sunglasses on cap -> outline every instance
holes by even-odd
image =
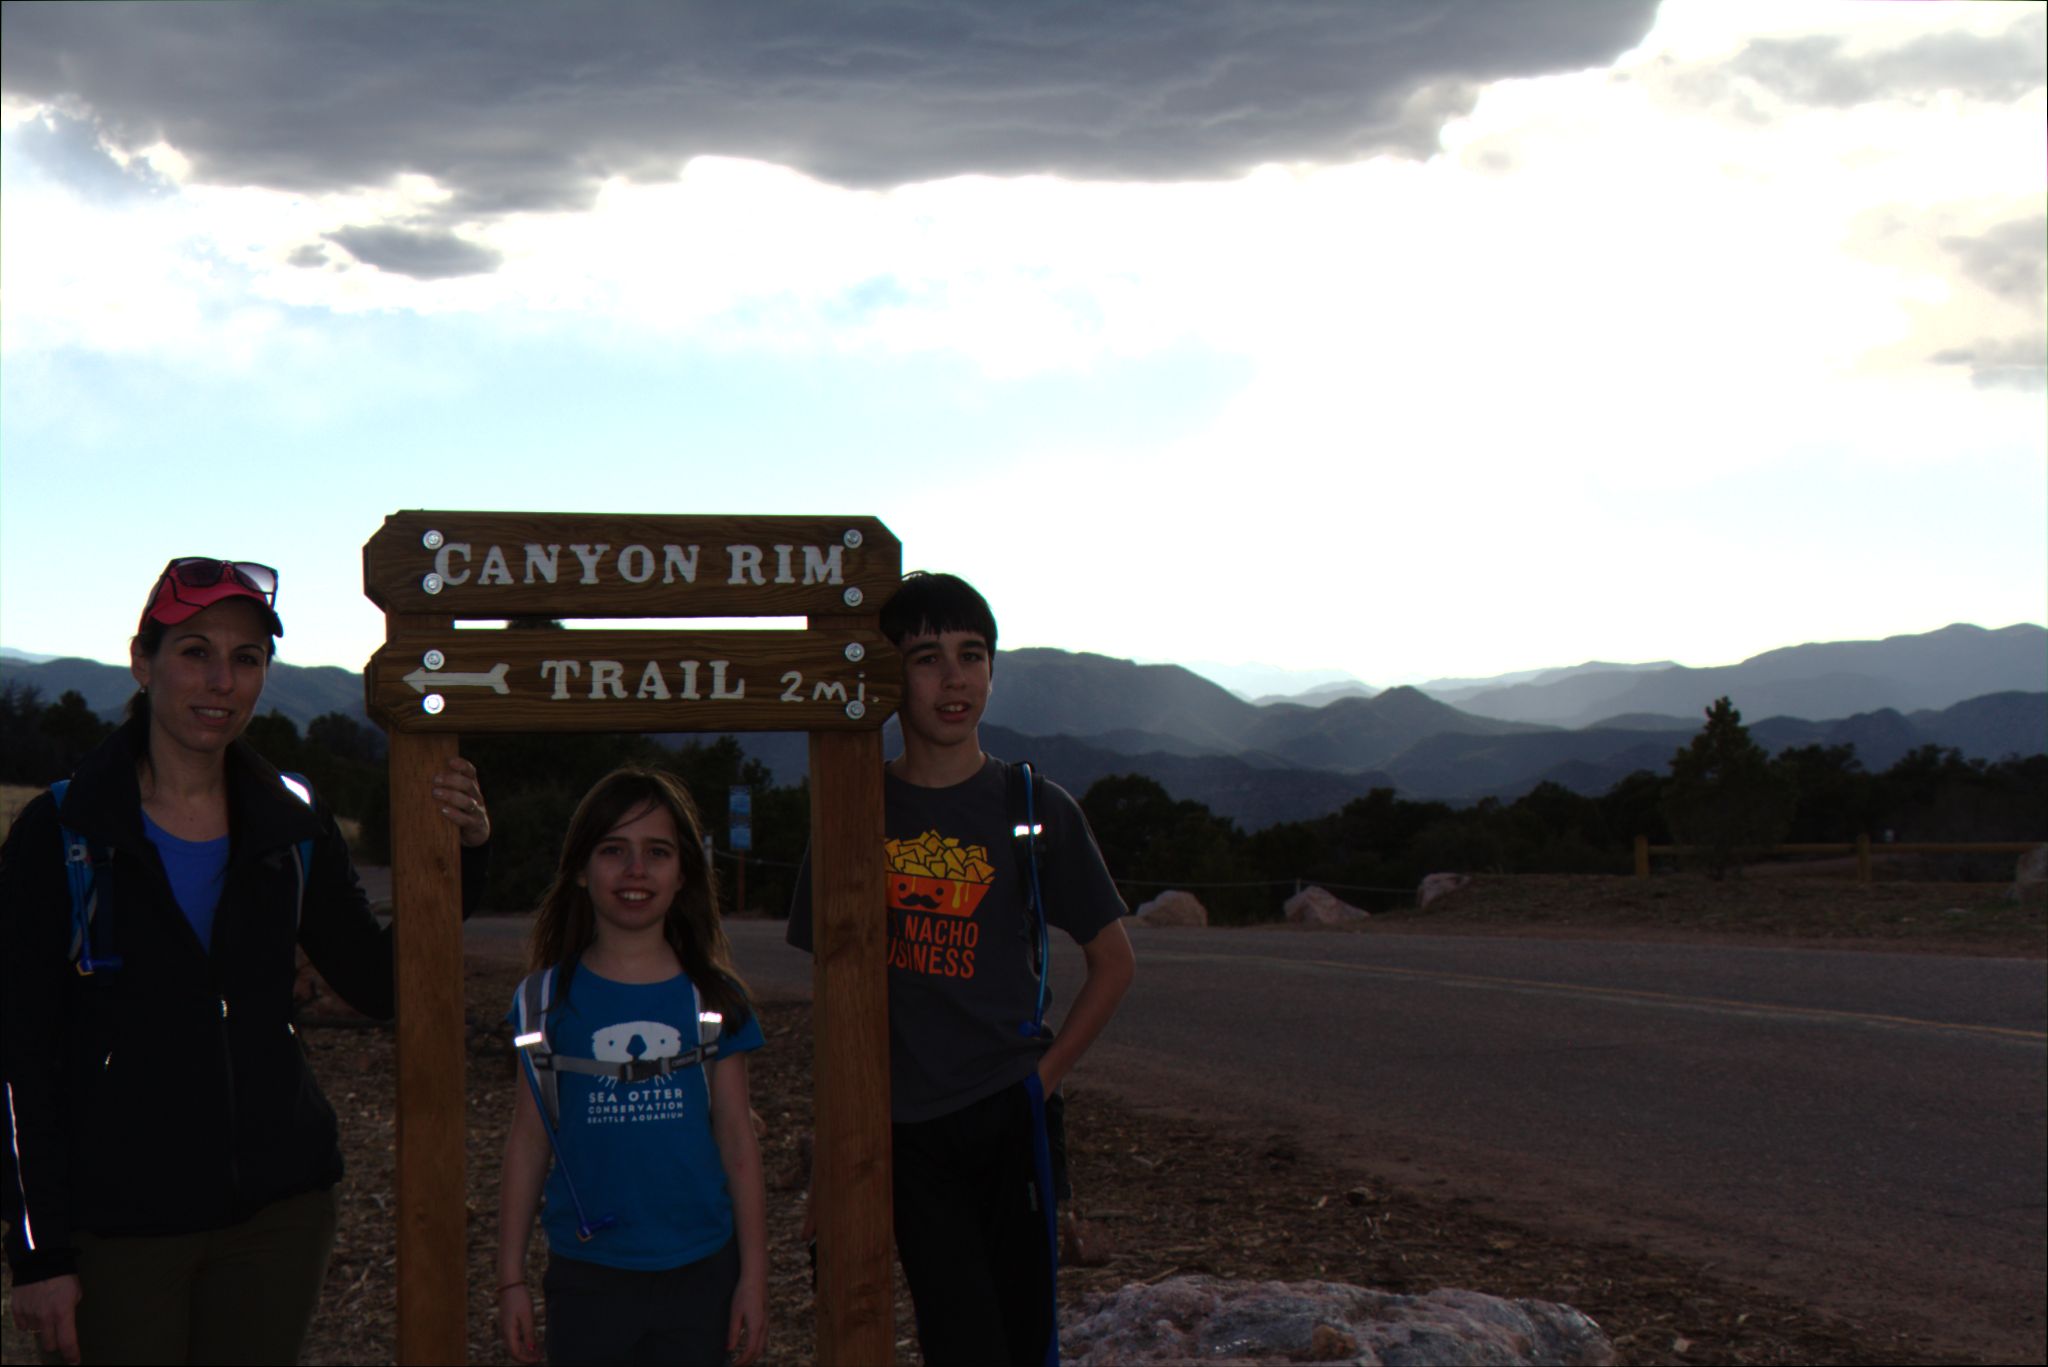
[[[216,603],[232,597],[246,597],[259,600],[265,606],[273,635],[283,634],[274,606],[278,587],[278,573],[274,568],[254,562],[231,561],[204,557],[184,557],[171,560],[160,574],[141,619],[175,624]]]
[[[231,577],[237,583],[263,597],[267,605],[274,606],[278,583],[278,573],[274,568],[253,562],[228,561],[197,557],[186,557],[171,560],[159,578],[173,585],[197,589],[213,588],[224,578]]]

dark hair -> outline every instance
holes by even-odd
[[[918,635],[954,631],[977,632],[983,637],[992,657],[997,643],[997,627],[991,610],[983,596],[964,580],[952,574],[912,571],[880,610],[880,625],[884,634],[900,648],[905,640]]]
[[[667,810],[675,822],[683,882],[663,921],[664,936],[709,1009],[722,1013],[732,1025],[745,1020],[749,1012],[744,986],[732,965],[729,945],[717,909],[717,877],[706,856],[699,816],[694,801],[679,777],[662,770],[626,766],[600,779],[579,803],[565,835],[557,872],[540,904],[532,932],[529,965],[532,969],[558,968],[557,1000],[564,1000],[580,954],[595,940],[595,914],[588,890],[578,882],[599,843],[620,824],[653,807]]]
[[[165,625],[152,619],[145,619],[131,641],[131,651],[138,650],[145,656],[153,659],[160,651],[167,629]],[[148,753],[147,740],[150,717],[146,690],[138,688],[128,701],[125,710],[126,718],[140,722],[143,742],[141,753],[146,758]]]

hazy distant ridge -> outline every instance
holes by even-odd
[[[1994,691],[2048,691],[2048,629],[2029,623],[1994,630],[1958,623],[1929,633],[1866,641],[1809,644],[1766,652],[1734,665],[1698,669],[1676,666],[1642,672],[1573,672],[1562,678],[1473,692],[1456,699],[1461,709],[1501,719],[1580,728],[1621,713],[1652,713],[1692,718],[1719,696],[1731,696],[1747,718],[1783,715],[1831,718],[1888,708],[1904,712],[1940,708]]]
[[[1186,669],[1042,648],[1001,652],[984,737],[993,753],[1036,760],[1077,794],[1105,774],[1143,772],[1178,798],[1197,800],[1249,827],[1322,814],[1377,786],[1394,786],[1406,796],[1465,801],[1487,796],[1514,798],[1544,780],[1596,794],[1638,768],[1660,769],[1698,728],[1700,711],[1716,696],[1731,695],[1758,740],[1773,751],[1805,744],[1853,744],[1866,767],[1882,770],[1915,746],[1937,743],[1983,759],[2048,752],[2048,628],[2025,624],[1994,631],[1958,625],[1920,636],[1793,647],[1718,669],[1596,664],[1535,672],[1529,682],[1471,691],[1457,707],[1421,689],[1403,687],[1311,705],[1296,701],[1254,703]],[[75,688],[102,714],[116,713],[135,689],[125,668],[70,658],[31,663],[12,653],[0,661],[0,677],[37,687],[47,700]],[[263,700],[301,725],[330,710],[362,718],[362,678],[340,668],[278,665]],[[741,739],[785,783],[802,775],[806,746],[801,735],[760,734]]]

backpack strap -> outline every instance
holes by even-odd
[[[1027,938],[1035,937],[1032,965],[1038,986],[1032,1018],[1019,1026],[1019,1033],[1033,1038],[1045,1034],[1044,1016],[1049,994],[1050,970],[1049,928],[1042,891],[1042,861],[1045,831],[1037,809],[1038,774],[1030,762],[1022,761],[1007,767],[1006,784],[1008,815],[1012,825],[1028,922],[1026,929]]]
[[[296,843],[294,848],[297,882],[294,908],[296,929],[302,923],[304,899],[313,855],[314,841],[310,837]],[[310,809],[314,808],[314,798],[309,784],[300,774],[279,772],[283,786]]]
[[[519,985],[515,1003],[515,1045],[524,1057],[537,1098],[552,1125],[559,1126],[559,1073],[572,1073],[632,1083],[658,1078],[697,1064],[709,1065],[717,1056],[723,1028],[722,1016],[702,1010],[701,993],[692,985],[699,1034],[693,1047],[665,1055],[622,1061],[610,1061],[556,1053],[549,1037],[547,1016],[553,1004],[556,969],[531,972]]]
[[[551,1130],[559,1124],[559,1106],[554,1057],[547,1029],[546,1015],[550,1005],[555,979],[555,969],[546,968],[532,971],[520,982],[515,1001],[515,1046],[521,1053],[530,1084]]]
[[[68,955],[80,976],[92,976],[95,972],[119,969],[123,961],[119,955],[93,955],[91,929],[99,903],[99,868],[110,866],[113,852],[110,847],[97,857],[84,837],[63,823],[60,814],[59,825],[71,905],[72,936]],[[69,785],[70,779],[60,779],[50,785],[50,792],[60,813]]]

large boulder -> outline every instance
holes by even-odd
[[[2038,896],[2043,885],[2048,883],[2048,844],[2043,844],[2021,855],[2016,863],[2014,881],[2007,894],[2008,900],[2025,901]]]
[[[1202,903],[1190,892],[1168,889],[1136,909],[1135,915],[1142,924],[1153,927],[1176,926],[1207,926],[1208,915]]]
[[[1418,886],[1417,897],[1417,908],[1422,909],[1438,898],[1456,891],[1470,883],[1470,876],[1458,873],[1433,873],[1425,877]]]
[[[1292,924],[1327,926],[1353,924],[1369,919],[1371,913],[1344,902],[1323,888],[1310,886],[1290,897],[1283,905],[1285,920]]]
[[[1246,1364],[1336,1362],[1405,1367],[1409,1364],[1559,1364],[1604,1367],[1615,1362],[1614,1348],[1595,1322],[1572,1307],[1535,1300],[1507,1300],[1466,1290],[1439,1289],[1420,1296],[1398,1295],[1330,1282],[1243,1282],[1204,1276],[1180,1276],[1152,1285],[1130,1284],[1062,1317],[1061,1343],[1063,1359],[1077,1367],[1158,1363]]]

